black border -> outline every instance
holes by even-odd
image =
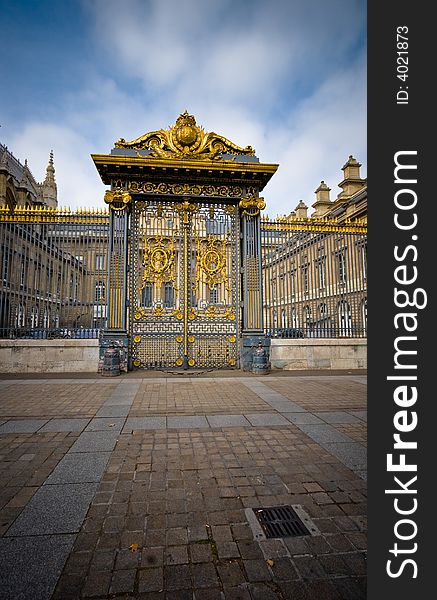
[[[434,558],[433,543],[437,528],[432,519],[431,505],[434,499],[432,488],[434,481],[436,450],[432,441],[437,438],[437,423],[434,417],[437,400],[433,384],[433,371],[437,372],[437,330],[434,312],[436,261],[434,238],[437,234],[431,231],[436,200],[430,183],[437,168],[434,164],[432,143],[435,129],[435,111],[430,85],[434,79],[435,36],[431,33],[432,21],[428,4],[421,2],[368,0],[368,131],[369,225],[368,258],[369,306],[368,347],[369,479],[368,599],[373,600],[384,598],[417,600],[434,596],[432,575]],[[418,466],[417,476],[418,508],[413,517],[419,529],[416,538],[400,547],[416,542],[418,546],[416,553],[403,556],[414,558],[418,567],[418,577],[413,579],[411,566],[405,567],[398,578],[390,578],[386,571],[387,560],[394,557],[388,553],[396,540],[393,530],[397,517],[393,507],[393,497],[384,493],[393,486],[393,474],[386,472],[386,453],[393,452],[394,414],[398,409],[393,400],[394,383],[385,379],[393,374],[394,340],[397,335],[394,325],[394,314],[399,311],[394,304],[394,270],[397,264],[394,258],[394,245],[406,246],[410,241],[412,232],[400,232],[394,225],[394,195],[397,188],[394,184],[394,153],[405,150],[417,150],[418,203],[415,209],[418,217],[417,236],[418,261],[414,263],[418,268],[418,281],[412,286],[425,288],[428,298],[427,307],[416,312],[419,324],[417,331],[418,399],[415,406],[418,417],[418,426],[408,439],[418,441],[418,450],[413,454]],[[396,77],[396,31],[398,26],[408,26],[409,79],[404,83]],[[407,105],[397,105],[396,94],[400,85],[408,85],[409,101]]]

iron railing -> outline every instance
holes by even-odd
[[[18,208],[12,211],[6,207],[0,207],[0,336],[4,338],[95,338],[106,324],[107,258],[109,215],[105,210],[78,209],[74,212],[67,209],[53,209],[35,206]]]
[[[0,337],[9,338],[97,337],[107,323],[108,274],[107,267],[109,216],[105,209],[67,210],[41,207],[9,208],[0,206]],[[264,217],[261,222],[264,327],[267,335],[274,337],[365,337],[367,332],[367,229],[363,226],[318,219],[279,218],[274,221]]]
[[[284,337],[288,338],[309,337],[335,338],[344,337],[367,337],[367,284],[366,280],[367,258],[367,227],[347,222],[341,224],[331,219],[300,219],[296,218],[261,219],[264,324],[266,334],[272,337]]]

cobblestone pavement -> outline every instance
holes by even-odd
[[[124,598],[183,600],[271,600],[350,600],[366,598],[366,378],[362,375],[255,376],[167,377],[153,377],[20,379],[0,379],[0,598],[5,599],[51,600]],[[268,539],[260,528],[255,511],[261,508],[297,504],[299,514],[306,514],[310,535]]]

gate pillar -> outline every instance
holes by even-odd
[[[265,208],[264,199],[254,195],[245,197],[240,201],[242,241],[241,245],[242,265],[242,301],[243,305],[242,326],[242,337],[240,361],[241,368],[246,371],[250,371],[252,367],[252,360],[253,350],[261,342],[269,357],[270,340],[264,336],[263,299],[261,268],[261,224],[260,211]]]
[[[113,188],[106,192],[104,200],[109,205],[110,211],[109,236],[108,244],[107,265],[107,325],[100,339],[99,346],[99,373],[102,369],[105,350],[109,347],[114,347],[119,350],[120,358],[120,371],[127,372],[129,367],[127,318],[128,296],[128,239],[131,197],[129,193],[120,188]]]

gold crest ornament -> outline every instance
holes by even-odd
[[[115,148],[132,148],[138,150],[151,150],[147,156],[139,155],[143,158],[175,158],[184,159],[217,160],[223,159],[223,155],[243,155],[254,156],[255,152],[252,146],[240,147],[224,137],[212,132],[206,133],[203,128],[198,126],[194,116],[185,111],[177,118],[176,123],[167,130],[163,129],[145,134],[129,142],[121,138],[115,142]]]

